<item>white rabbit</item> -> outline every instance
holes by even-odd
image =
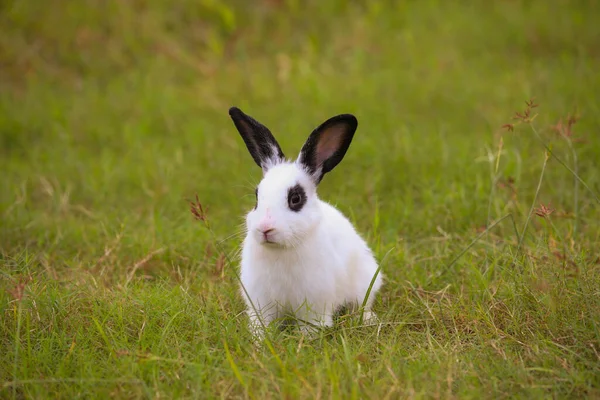
[[[286,161],[283,152],[269,129],[235,107],[231,107],[229,114],[254,160],[263,169],[263,178],[256,190],[256,207],[245,216],[247,233],[243,245],[241,261],[241,274],[242,294],[246,303],[251,329],[255,335],[262,338],[263,328],[274,320],[292,314],[299,320],[303,332],[311,325],[332,326],[334,313],[341,307],[355,308],[362,305],[374,276],[374,282],[365,305],[363,319],[373,321],[376,317],[371,308],[375,295],[382,285],[383,275],[378,273],[378,265],[369,247],[342,213],[317,197],[316,189],[322,178],[342,160],[351,142],[359,122],[353,115],[345,114],[332,117],[316,128],[308,138],[295,162]]]

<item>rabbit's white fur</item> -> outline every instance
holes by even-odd
[[[257,207],[246,215],[247,235],[243,244],[241,267],[242,292],[254,333],[260,335],[264,326],[288,313],[293,313],[298,319],[312,324],[329,326],[333,324],[332,317],[337,308],[344,305],[355,306],[362,304],[378,266],[368,246],[356,231],[349,220],[337,209],[317,197],[316,186],[309,173],[298,163],[282,162],[268,168],[258,188]],[[299,213],[290,211],[287,204],[288,189],[299,183],[306,191],[306,203]],[[372,287],[364,312],[364,320],[371,320],[374,316],[370,310],[375,295],[382,285],[383,274],[379,273]],[[270,240],[276,243],[266,243],[259,226],[266,223],[275,230]],[[308,326],[300,322],[303,329]]]

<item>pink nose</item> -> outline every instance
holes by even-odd
[[[264,228],[260,227],[259,230],[262,234],[266,236],[270,233],[274,232],[275,230],[275,229],[270,227]]]
[[[267,217],[262,219],[259,224],[257,228],[261,233],[266,234],[271,232],[275,230],[272,219],[267,214]]]

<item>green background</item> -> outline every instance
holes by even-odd
[[[600,334],[599,173],[600,3],[593,1],[354,1],[191,1],[9,0],[0,4],[0,397],[5,398],[411,398],[600,397]],[[307,338],[294,330],[277,334],[261,347],[252,345],[235,276],[245,213],[254,205],[254,188],[261,175],[226,113],[234,104],[272,129],[287,156],[293,157],[313,128],[334,114],[354,113],[360,122],[357,134],[343,162],[319,186],[320,197],[340,207],[372,246],[388,279],[374,306],[381,320],[380,327],[362,327],[354,318],[342,318],[336,327]],[[208,225],[193,218],[188,203],[197,196],[206,211]],[[536,105],[524,121],[513,118],[533,97]],[[547,217],[535,215],[541,204],[555,210]],[[578,119],[567,130],[570,115]]]

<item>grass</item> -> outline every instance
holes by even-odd
[[[0,167],[0,398],[399,398],[591,398],[600,396],[600,252],[599,95],[598,6],[595,2],[531,1],[450,3],[440,1],[400,2],[234,1],[48,1],[40,3],[12,0],[0,5]],[[235,104],[271,128],[287,153],[299,148],[313,127],[334,114],[349,112],[359,117],[359,130],[344,162],[323,181],[319,194],[348,214],[376,252],[388,281],[374,305],[382,325],[369,328],[343,316],[336,327],[309,339],[292,330],[275,336],[263,347],[252,346],[235,275],[242,216],[253,204],[253,187],[261,176],[226,113]],[[211,226],[195,221],[187,203],[197,194]],[[533,97],[538,108],[524,104]]]

